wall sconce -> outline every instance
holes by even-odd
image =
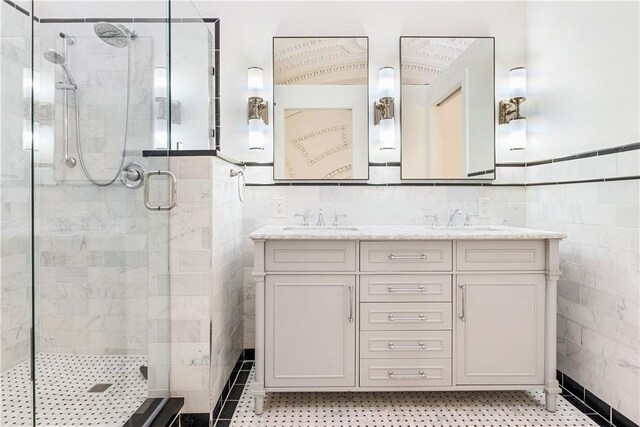
[[[38,151],[40,148],[40,134],[43,127],[51,128],[54,113],[52,103],[40,101],[40,75],[37,70],[32,72],[31,68],[23,68],[23,116],[22,149],[26,151],[31,150]],[[32,131],[31,121],[34,122]],[[33,106],[32,103],[32,91],[33,93]]]
[[[394,101],[394,88],[395,84],[394,71],[393,67],[384,67],[379,69],[379,79],[378,84],[379,86],[380,98],[374,102],[374,125],[379,126],[380,150],[395,150],[395,124]]]
[[[249,93],[248,104],[249,145],[249,150],[263,150],[265,145],[264,140],[264,129],[268,122],[268,102],[263,99],[263,72],[262,68],[256,67],[252,67],[248,69],[248,89]]]
[[[167,129],[168,125],[167,121],[169,117],[168,93],[167,90],[168,86],[167,71],[165,67],[155,67],[153,71],[154,81],[154,137],[154,148],[159,149],[166,150],[168,146],[167,136],[168,137]],[[171,124],[176,125],[181,124],[181,103],[178,101],[171,101]]]
[[[521,105],[526,99],[526,69],[523,67],[518,67],[510,70],[509,77],[509,93],[510,99],[507,101],[500,101],[499,106],[499,125],[508,124],[510,129],[510,150],[524,150],[526,147],[526,117],[522,115],[520,111]]]

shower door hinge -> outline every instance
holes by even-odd
[[[210,136],[211,138],[215,138],[215,129],[211,128],[210,131]]]
[[[215,67],[211,67],[211,68],[210,72],[212,76],[216,76],[215,75],[216,72]]]

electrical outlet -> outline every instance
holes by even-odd
[[[275,218],[285,218],[286,216],[286,205],[285,198],[273,198],[272,203],[272,216]]]
[[[478,201],[478,207],[477,209],[479,218],[487,218],[491,217],[492,211],[491,199],[489,198],[479,198]]]

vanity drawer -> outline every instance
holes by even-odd
[[[451,331],[361,331],[360,336],[360,357],[364,359],[373,358],[450,358],[452,345]]]
[[[452,382],[451,359],[441,359],[360,359],[360,386],[365,387],[410,387],[451,386]]]
[[[452,279],[451,275],[444,275],[434,274],[432,275],[362,275],[360,278],[360,301],[367,302],[421,302],[452,301]]]
[[[360,325],[360,330],[450,330],[452,327],[452,303],[362,303],[360,306],[360,312],[361,316]]]
[[[457,241],[457,270],[462,271],[543,271],[545,267],[545,244],[543,240],[511,241],[497,241]]]
[[[396,241],[394,242],[361,242],[360,267],[361,271],[452,271],[452,241]]]
[[[295,272],[304,271],[325,272],[323,271],[333,272],[356,271],[356,243],[352,241],[321,241],[309,240],[301,241],[283,240],[281,241],[267,241],[265,249],[265,271]]]

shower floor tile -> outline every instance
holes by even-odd
[[[542,391],[484,392],[412,392],[324,393],[268,393],[265,402],[264,413],[258,416],[253,413],[253,401],[249,387],[245,387],[230,424],[219,421],[220,425],[229,425],[233,427],[393,427],[462,426],[554,426],[597,426],[597,424],[562,397],[558,398],[558,411],[554,413],[547,412],[544,407],[544,395]],[[247,384],[253,381],[253,370]]]
[[[37,404],[36,421],[38,426],[57,427],[68,426],[114,426],[121,427],[143,402],[147,396],[147,382],[139,371],[140,366],[148,364],[146,356],[130,355],[90,355],[50,354],[46,353],[36,356],[36,400]],[[29,365],[24,363],[5,372],[1,378],[2,405],[0,422],[2,426],[31,426],[31,383],[29,379]],[[112,384],[103,392],[88,392],[95,384]]]

